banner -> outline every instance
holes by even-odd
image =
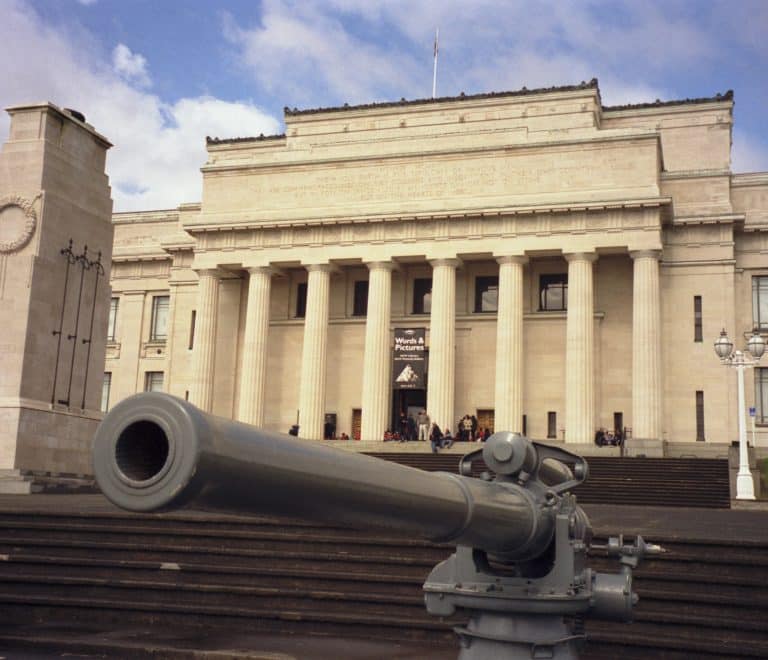
[[[425,373],[426,369],[426,355],[425,328],[395,328],[394,333],[393,366],[393,389],[426,389]]]

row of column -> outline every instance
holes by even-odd
[[[594,434],[594,298],[593,265],[598,256],[594,253],[565,254],[568,265],[568,298],[566,332],[566,442],[590,442]],[[661,435],[659,251],[629,252],[633,260],[633,333],[632,372],[633,438],[658,439]],[[495,427],[499,430],[522,432],[524,363],[523,338],[523,275],[527,257],[520,255],[498,257],[499,271],[495,391]],[[391,301],[392,262],[369,263],[369,283],[363,370],[361,438],[380,439],[388,425]],[[326,361],[331,265],[308,266],[308,283],[299,398],[299,424],[301,437],[316,439],[323,438],[326,382]],[[433,421],[442,428],[453,424],[455,391],[455,324],[456,258],[430,261],[433,269],[430,326],[430,380],[426,405]],[[243,422],[263,426],[271,278],[274,272],[269,268],[250,268],[238,417]],[[213,395],[213,374],[218,296],[218,272],[209,270],[200,270],[192,401],[205,410],[211,410]]]

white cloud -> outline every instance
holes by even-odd
[[[205,135],[236,136],[279,132],[280,122],[248,100],[230,102],[210,97],[186,98],[170,104],[119,76],[112,67],[112,62],[101,61],[98,46],[86,34],[48,27],[33,11],[19,1],[10,0],[3,9],[4,19],[0,24],[0,41],[8,52],[14,52],[13,66],[8,66],[0,77],[0,106],[49,100],[61,107],[72,107],[84,113],[88,122],[115,145],[108,153],[107,167],[116,210],[142,210],[154,208],[172,208],[183,202],[201,200],[201,176],[199,169],[206,159]],[[0,142],[7,137],[8,120],[6,113],[0,113]]]
[[[147,61],[143,56],[137,53],[134,53],[125,45],[121,43],[114,48],[112,56],[113,67],[116,72],[127,80],[143,87],[147,87],[151,85],[151,81],[147,69]]]
[[[77,0],[79,4],[80,4],[84,6],[90,6],[95,4],[99,1],[97,0]]]

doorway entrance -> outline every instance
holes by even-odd
[[[391,423],[391,430],[403,434],[400,421],[401,417],[402,412],[406,419],[411,415],[415,421],[419,412],[426,409],[426,395],[427,393],[425,389],[397,389],[393,391],[393,407]]]

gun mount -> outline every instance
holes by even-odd
[[[423,587],[428,612],[444,616],[461,609],[469,614],[468,626],[456,629],[463,647],[459,658],[576,658],[579,642],[585,638],[578,621],[589,612],[599,617],[628,620],[637,597],[632,591],[632,569],[643,555],[661,551],[638,538],[634,546],[612,539],[609,544],[610,554],[621,556],[622,570],[617,574],[595,573],[585,566],[592,535],[588,518],[568,491],[588,477],[587,461],[574,454],[534,442],[514,433],[495,433],[484,446],[462,459],[460,474],[431,473],[208,415],[187,402],[163,393],[142,393],[122,401],[109,412],[98,429],[94,444],[94,473],[102,492],[116,505],[135,512],[163,511],[193,504],[300,517],[335,524],[383,528],[457,546],[456,553],[433,569]],[[496,476],[470,477],[472,460],[481,456]]]

